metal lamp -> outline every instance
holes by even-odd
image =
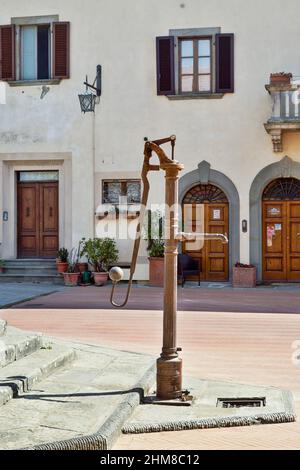
[[[78,95],[81,109],[83,113],[91,112],[95,112],[95,107],[97,100],[97,98],[101,96],[101,84],[102,70],[101,65],[97,65],[96,77],[92,85],[88,83],[88,77],[86,77],[86,82],[85,80],[84,85],[86,85],[86,89],[85,93]],[[96,94],[89,90],[92,89]]]

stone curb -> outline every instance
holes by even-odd
[[[132,415],[135,409],[142,401],[144,394],[147,394],[152,386],[155,378],[156,370],[156,363],[154,362],[133,389],[128,392],[125,397],[117,406],[115,410],[96,433],[89,435],[71,439],[30,447],[22,450],[107,450],[111,449],[114,443],[121,433],[123,425]]]
[[[7,322],[4,320],[0,319],[0,338],[2,335],[3,337],[6,331],[7,326]]]

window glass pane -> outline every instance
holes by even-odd
[[[119,204],[119,198],[121,195],[121,183],[119,182],[104,182],[103,201],[103,203],[106,203]]]
[[[182,74],[193,74],[193,58],[184,58],[186,59],[182,59]]]
[[[209,39],[198,40],[198,53],[199,57],[202,56],[210,56],[211,54],[210,48],[211,42]]]
[[[141,202],[141,187],[140,182],[128,182],[127,185],[127,200],[129,204],[137,204]]]
[[[211,76],[209,75],[199,75],[199,92],[211,91]]]
[[[30,182],[49,181],[58,181],[59,179],[59,172],[57,171],[21,171],[18,176],[18,180],[21,182]]]
[[[181,42],[181,53],[182,57],[192,57],[193,55],[193,41],[191,40],[185,40]]]
[[[22,62],[22,80],[33,80],[37,78],[37,26],[25,26],[27,27],[22,27],[21,32],[22,33],[21,38],[22,50],[21,48]]]
[[[198,61],[198,70],[199,74],[210,74],[211,71],[210,58],[199,58]]]
[[[182,76],[182,92],[192,92],[193,90],[193,76]]]

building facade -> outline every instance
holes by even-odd
[[[140,195],[140,176],[145,138],[156,139],[173,134],[177,136],[176,157],[185,167],[179,182],[179,203],[205,204],[205,230],[228,233],[229,247],[214,242],[207,243],[198,256],[202,258],[203,280],[224,281],[231,278],[232,268],[237,261],[257,265],[259,280],[300,281],[300,134],[297,73],[300,76],[300,53],[296,46],[300,38],[296,1],[271,0],[246,2],[213,0],[150,0],[88,0],[84,3],[78,0],[29,0],[25,4],[19,0],[0,0],[0,257],[5,259],[24,258],[54,258],[58,247],[74,247],[82,237],[100,236],[115,229],[102,212],[102,203],[115,204],[120,195],[136,208]],[[84,92],[85,76],[93,83],[98,63],[102,68],[102,91],[93,113],[81,113],[77,94]],[[164,199],[164,175],[152,174],[150,201],[159,205]],[[138,264],[137,279],[148,279],[147,253],[144,244]],[[130,261],[132,242],[119,236],[120,261]],[[270,82],[270,74],[282,71],[291,72],[293,76],[284,75]],[[136,226],[136,219],[132,215],[132,231]]]

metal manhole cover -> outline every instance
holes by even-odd
[[[265,407],[266,405],[266,397],[256,397],[252,398],[246,397],[242,397],[240,398],[218,398],[217,403],[217,407],[228,408],[232,408],[253,407],[257,408],[260,407]]]

